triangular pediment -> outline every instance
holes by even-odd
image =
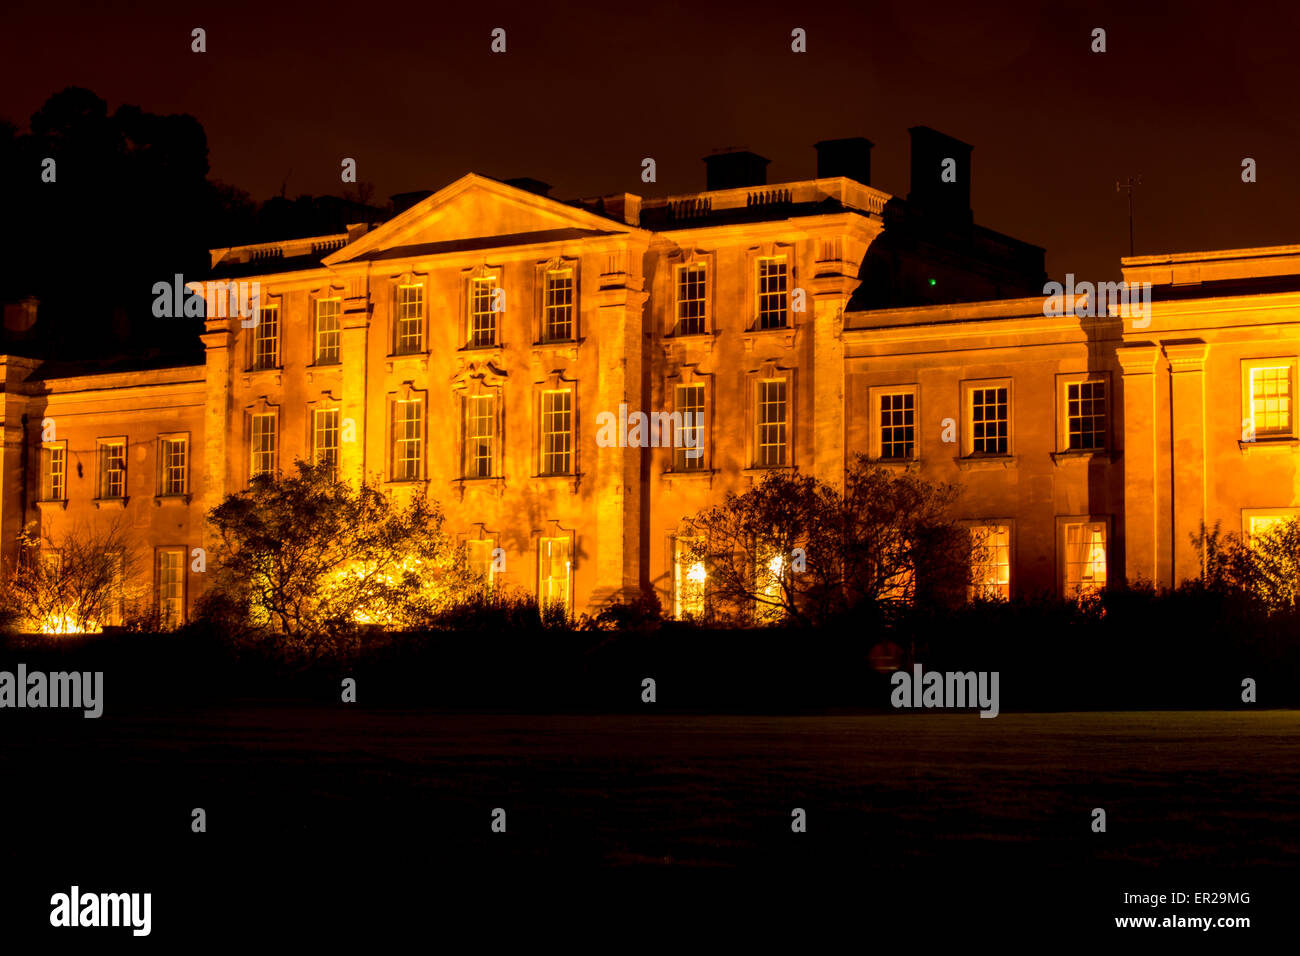
[[[639,230],[612,219],[476,174],[468,174],[324,259],[324,264],[331,266],[352,261],[403,258],[595,236],[622,234]]]

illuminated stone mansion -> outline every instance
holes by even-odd
[[[705,191],[654,199],[624,193],[570,202],[549,198],[545,184],[466,175],[368,230],[213,251],[208,279],[204,365],[45,378],[38,360],[3,356],[0,543],[12,560],[20,529],[34,522],[55,531],[122,515],[138,540],[164,621],[183,622],[204,584],[188,557],[209,542],[203,514],[258,473],[288,468],[296,457],[332,462],[345,475],[436,498],[475,563],[486,569],[498,547],[506,557],[498,580],[582,612],[653,590],[672,615],[698,610],[701,587],[677,558],[687,519],[774,469],[795,469],[837,483],[855,453],[961,486],[960,518],[988,529],[992,546],[974,585],[999,596],[1076,592],[1126,578],[1171,585],[1200,572],[1191,536],[1204,522],[1244,533],[1300,511],[1300,455],[1293,401],[1300,345],[1300,246],[1125,258],[1125,281],[1152,283],[1148,316],[1046,314],[1043,250],[973,224],[970,203],[971,147],[924,127],[912,129],[911,191],[902,199],[870,186],[870,142],[858,139],[819,142],[815,178],[768,185],[763,158],[744,151],[708,156]],[[597,416],[620,410],[691,414],[701,452],[597,442]],[[256,323],[218,301],[217,282],[256,283]]]

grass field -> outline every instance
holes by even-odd
[[[10,874],[43,848],[64,862],[30,883],[33,900],[75,871],[84,881],[158,883],[162,874],[239,874],[253,886],[280,868],[306,882],[345,858],[380,887],[400,860],[501,873],[677,865],[816,874],[851,873],[866,886],[968,878],[973,891],[996,882],[1008,908],[1036,894],[1101,919],[1122,890],[1239,890],[1289,877],[1300,860],[1300,713],[1292,711],[1004,714],[990,721],[971,714],[772,716],[607,715],[587,716],[467,715],[297,705],[285,703],[95,720],[31,718],[13,724],[0,756],[6,819],[20,825],[4,844]],[[207,812],[207,834],[190,832],[193,807]],[[806,810],[807,833],[791,833],[791,810]],[[506,834],[490,832],[492,809],[506,810]],[[1107,812],[1107,833],[1092,833],[1092,809]]]

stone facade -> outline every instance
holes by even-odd
[[[1197,572],[1188,536],[1202,520],[1249,532],[1252,520],[1300,511],[1294,411],[1300,247],[1124,260],[1125,278],[1155,287],[1149,317],[1045,315],[1041,250],[972,225],[967,191],[950,200],[928,184],[904,201],[873,188],[843,157],[864,155],[863,140],[824,143],[817,178],[783,185],[728,181],[727,158],[710,157],[711,191],[650,201],[629,193],[564,203],[527,188],[469,174],[369,231],[214,251],[210,283],[256,283],[256,325],[206,287],[205,366],[44,379],[38,362],[5,358],[0,533],[12,559],[18,528],[34,520],[56,531],[121,509],[168,600],[174,601],[170,553],[211,545],[201,515],[260,469],[288,469],[296,457],[334,460],[342,474],[437,498],[476,562],[505,554],[497,582],[566,601],[576,614],[653,589],[670,614],[681,610],[686,586],[674,557],[687,518],[776,468],[795,468],[838,483],[856,451],[961,486],[961,518],[992,530],[994,559],[977,584],[1005,596],[1068,592],[1127,577],[1170,584]],[[621,414],[703,411],[701,457],[670,447],[627,447],[598,440],[602,415],[617,417]],[[125,441],[125,484],[103,488],[103,442]],[[914,148],[959,154],[966,180],[970,149],[930,131],[914,132]],[[65,443],[65,483],[54,500],[44,463],[54,442]],[[183,490],[163,474],[182,436],[188,449]],[[191,607],[204,576],[186,566],[183,604]],[[761,158],[745,153],[740,175],[752,178]],[[1268,425],[1247,436],[1243,419],[1266,417]]]

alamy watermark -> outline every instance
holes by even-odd
[[[1076,284],[1073,273],[1067,273],[1065,284],[1053,281],[1045,283],[1043,313],[1046,317],[1059,317],[1071,314],[1080,317],[1117,316],[1132,319],[1133,328],[1140,329],[1151,325],[1151,283],[1104,282],[1094,283],[1085,281]]]
[[[0,708],[64,708],[83,709],[85,718],[99,718],[103,711],[103,672],[55,672],[47,674],[40,671],[28,671],[25,664],[19,663],[16,672],[0,671]]]
[[[260,305],[260,282],[225,281],[185,282],[181,274],[174,274],[173,282],[159,281],[152,286],[155,298],[151,311],[156,318],[221,318],[240,317],[242,328],[253,328],[258,325]]]
[[[902,670],[896,671],[891,677],[892,686],[891,703],[894,708],[932,708],[955,709],[980,707],[980,718],[995,718],[999,713],[999,672],[957,672],[923,671],[922,664],[913,664],[912,674]]]
[[[82,893],[78,885],[72,885],[69,893],[56,893],[51,896],[50,924],[54,927],[131,927],[135,937],[148,936],[151,931],[151,893]]]
[[[596,416],[598,445],[602,447],[668,447],[685,449],[685,457],[698,460],[703,454],[705,414],[701,412],[629,412],[627,403],[620,403],[617,417],[613,412],[603,411]]]

